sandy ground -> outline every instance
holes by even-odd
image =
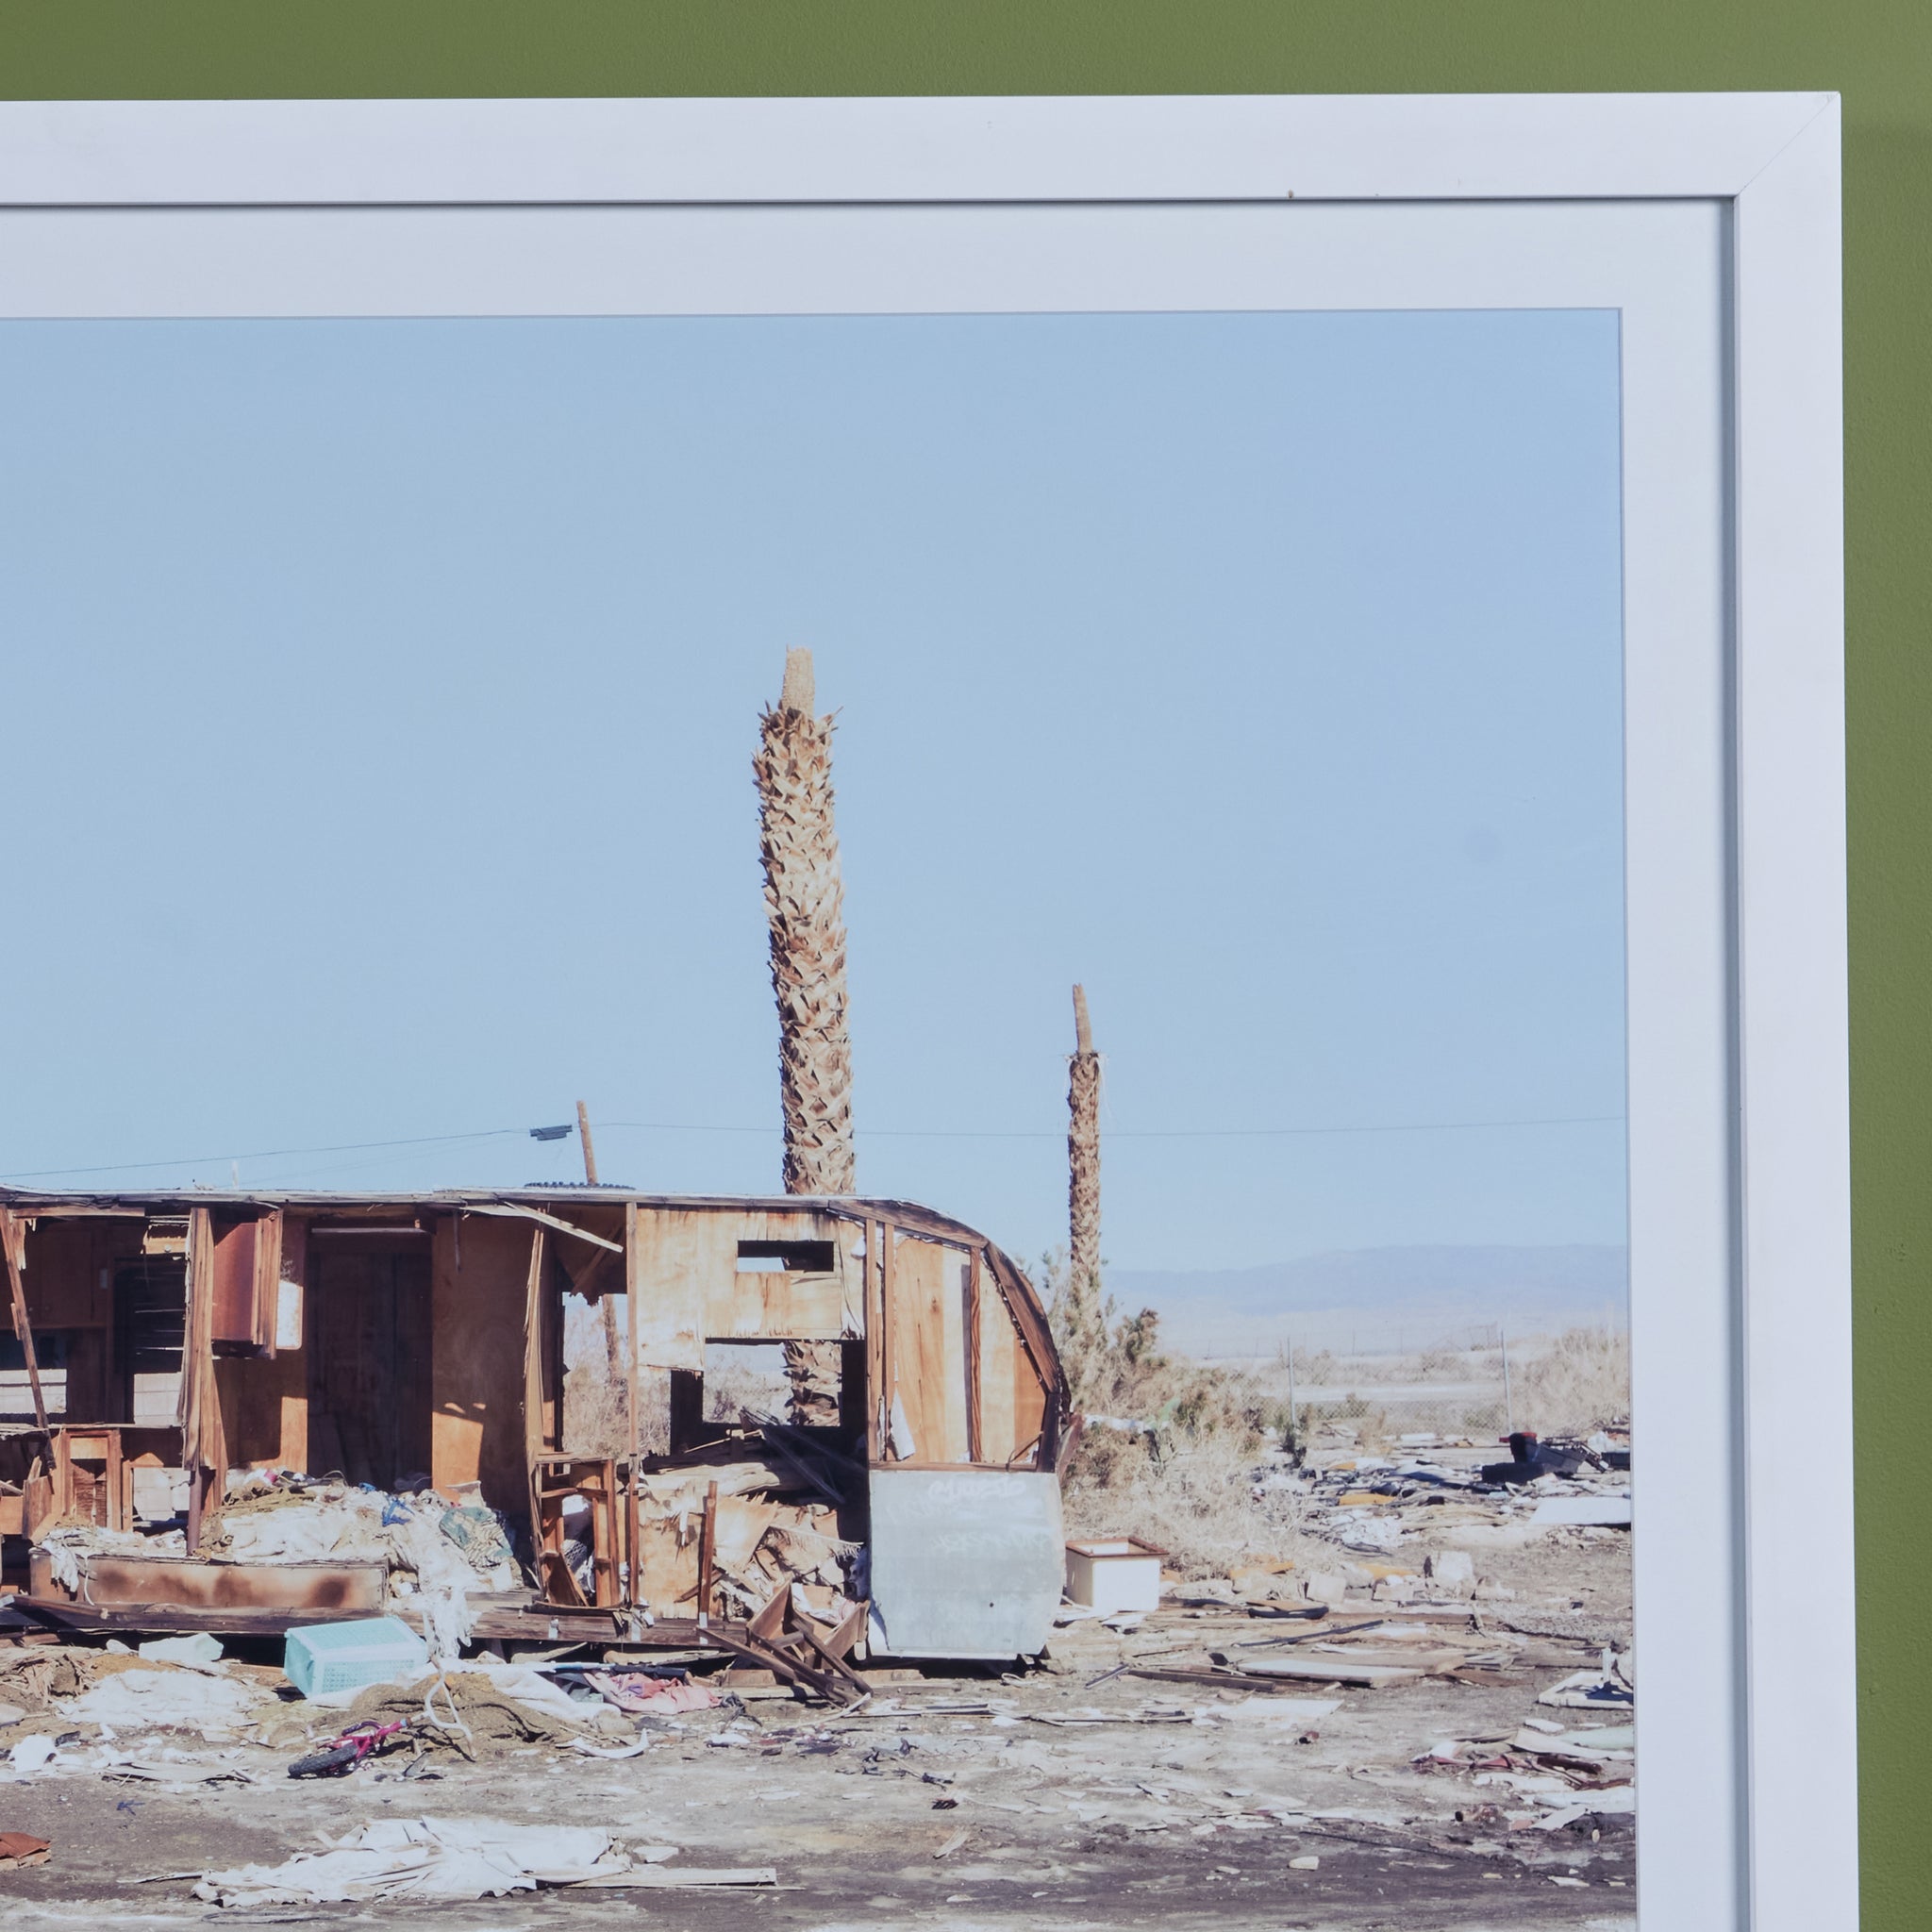
[[[1124,1661],[1182,1668],[1281,1627],[1219,1611],[1164,1610],[1125,1637],[1085,1624],[1057,1635],[1048,1669],[1017,1680],[964,1677],[892,1693],[897,1712],[846,1717],[773,1698],[684,1719],[636,1758],[602,1762],[543,1745],[496,1753],[474,1767],[439,1753],[406,1780],[394,1757],[336,1781],[288,1780],[288,1752],[243,1744],[232,1761],[257,1780],[181,1790],[75,1773],[0,1780],[0,1826],[52,1840],[48,1865],[0,1875],[0,1916],[13,1928],[201,1924],[415,1924],[466,1928],[625,1924],[641,1913],[672,1927],[1195,1926],[1477,1932],[1635,1927],[1634,1840],[1627,1818],[1589,1818],[1557,1832],[1508,1828],[1471,1773],[1418,1770],[1413,1760],[1439,1740],[1509,1736],[1565,1671],[1554,1663],[1473,1683],[1440,1678],[1341,1693],[1337,1709],[1314,1719],[1297,1700],[1101,1674]],[[136,1883],[151,1875],[280,1860],[378,1817],[427,1815],[605,1824],[625,1843],[676,1845],[683,1865],[775,1867],[776,1891],[554,1890],[453,1906],[353,1904],[228,1910],[192,1899],[187,1881]],[[1628,1641],[1628,1544],[1620,1540],[1542,1546],[1487,1565],[1518,1598],[1478,1607],[1490,1627],[1515,1622],[1551,1640]],[[935,1704],[991,1702],[992,1715],[941,1714]]]

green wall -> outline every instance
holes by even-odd
[[[1845,105],[1852,956],[1858,1442],[1819,1442],[1818,1454],[1858,1456],[1865,1923],[1870,1932],[1915,1932],[1932,1922],[1932,1764],[1920,1740],[1932,1732],[1932,1525],[1920,1425],[1932,1414],[1932,1306],[1923,1291],[1932,1235],[1932,1045],[1920,1008],[1932,941],[1932,654],[1921,642],[1932,599],[1932,0],[11,0],[0,21],[0,92],[16,98],[247,96],[1839,90]],[[1851,1581],[1821,1574],[1821,1596]]]

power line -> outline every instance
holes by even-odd
[[[12,1180],[115,1173],[131,1173],[242,1159],[257,1160],[341,1152],[358,1152],[470,1141],[510,1136],[527,1138],[528,1129],[519,1127],[388,1141],[239,1153],[230,1150],[175,1159],[14,1172],[4,1177]]]
[[[1617,1114],[1439,1122],[1301,1125],[1249,1128],[1155,1129],[1150,1130],[1102,1128],[1103,1140],[1155,1139],[1259,1138],[1408,1133],[1591,1124],[1623,1123],[1626,1116]],[[971,1138],[1064,1139],[1065,1129],[1006,1134],[913,1130],[885,1137],[908,1138]]]
[[[1401,1123],[1331,1124],[1244,1128],[1167,1129],[1103,1129],[1104,1139],[1260,1138],[1447,1131],[1611,1124],[1622,1124],[1626,1116],[1616,1113],[1603,1115]],[[859,1139],[1062,1140],[1066,1128],[1027,1130],[856,1129]],[[599,1125],[613,1130],[699,1132],[740,1134],[776,1134],[781,1128],[686,1124],[607,1122]]]
[[[1253,1139],[1442,1132],[1623,1124],[1622,1112],[1593,1115],[1398,1123],[1328,1124],[1241,1128],[1105,1129],[1104,1140]],[[4,1176],[9,1181],[112,1174],[128,1174],[240,1160],[255,1161],[348,1152],[366,1152],[463,1143],[496,1138],[528,1138],[529,1129],[515,1127],[383,1141],[237,1153],[229,1151],[174,1159],[15,1172]],[[872,1139],[1057,1141],[1064,1138],[1064,1128],[1028,1130],[858,1129],[858,1137]],[[605,1130],[776,1136],[782,1131],[777,1124],[758,1126],[710,1124],[604,1122],[599,1126]]]

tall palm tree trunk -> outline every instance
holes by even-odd
[[[1097,1296],[1100,1270],[1100,1149],[1099,1127],[1100,1058],[1093,1048],[1090,1018],[1083,987],[1074,987],[1077,1049],[1070,1061],[1069,1109],[1069,1275],[1075,1294]]]
[[[808,650],[790,650],[779,702],[761,715],[761,742],[753,761],[760,800],[761,846],[771,941],[771,974],[779,1013],[784,1191],[798,1194],[851,1194],[856,1187],[851,1105],[851,1076],[842,896],[831,781],[832,718],[815,716],[812,662]],[[841,1348],[837,1342],[794,1342],[785,1345],[794,1422],[830,1426],[840,1420]]]

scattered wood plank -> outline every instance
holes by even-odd
[[[1425,1674],[1461,1666],[1468,1661],[1468,1652],[1445,1647],[1425,1650],[1402,1647],[1382,1649],[1364,1644],[1302,1651],[1287,1657],[1250,1658],[1237,1664],[1235,1659],[1216,1653],[1211,1660],[1222,1665],[1261,1674],[1286,1674],[1301,1667],[1328,1669],[1339,1661],[1365,1667],[1414,1671]]]
[[[708,1622],[713,1591],[713,1570],[720,1490],[718,1481],[708,1482],[700,1532],[696,1608],[698,1624],[702,1626]]]
[[[1303,1689],[1309,1678],[1280,1675],[1254,1675],[1231,1670],[1129,1667],[1124,1674],[1135,1678],[1196,1685],[1205,1685],[1222,1689],[1266,1692]],[[1346,1681],[1338,1673],[1316,1676],[1316,1681],[1338,1682]]]
[[[855,1603],[845,1617],[834,1630],[823,1640],[823,1647],[830,1654],[841,1659],[849,1659],[854,1650],[866,1632],[869,1609],[867,1602]]]
[[[846,1662],[843,1655],[836,1652],[831,1644],[822,1638],[809,1618],[801,1617],[793,1633],[794,1637],[815,1653],[828,1670],[841,1678],[860,1696],[870,1695],[873,1686]]]
[[[1433,1672],[1419,1660],[1407,1662],[1365,1661],[1339,1653],[1252,1661],[1242,1667],[1240,1679],[1273,1678],[1293,1683],[1324,1682],[1376,1689],[1402,1682],[1417,1681]],[[1450,1668],[1461,1661],[1458,1656],[1445,1659],[1439,1668]]]

